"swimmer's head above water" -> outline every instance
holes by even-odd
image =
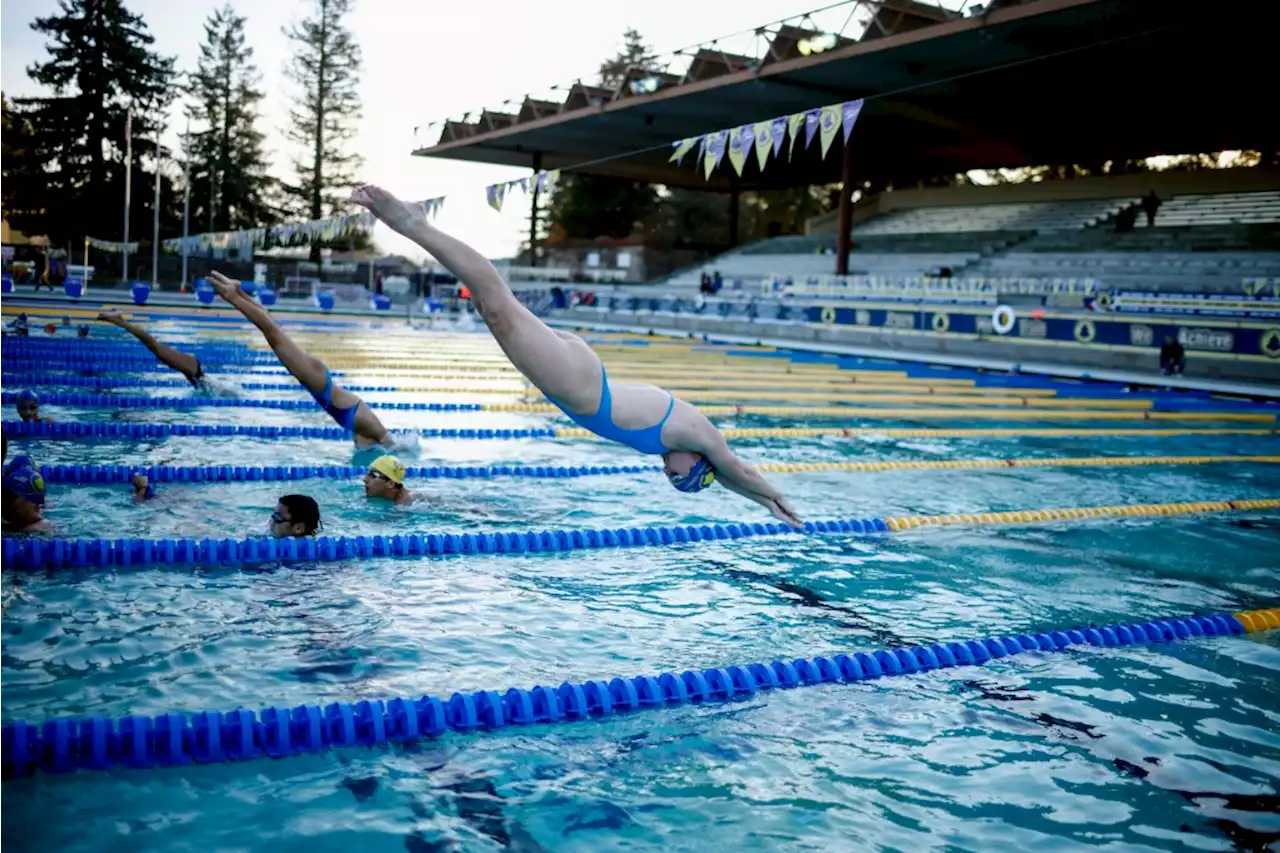
[[[314,499],[308,496],[294,494],[282,496],[270,518],[269,527],[270,534],[277,538],[299,537],[312,536],[323,529],[318,505]]]
[[[25,422],[39,421],[39,399],[36,393],[28,389],[23,389],[17,396],[15,403],[20,419]]]
[[[3,468],[3,495],[0,501],[0,512],[5,522],[20,530],[31,529],[42,522],[42,508],[45,502],[45,483],[39,468],[29,455],[18,455]]]
[[[394,455],[383,455],[374,460],[369,466],[363,480],[366,496],[372,498],[385,498],[400,504],[409,502],[413,498],[404,484],[407,467]]]
[[[716,472],[714,468],[702,454],[684,451],[670,451],[663,456],[663,470],[672,486],[682,492],[691,493],[700,491],[715,482]]]

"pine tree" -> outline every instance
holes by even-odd
[[[121,236],[126,113],[133,106],[132,134],[134,158],[155,154],[156,122],[172,93],[173,59],[151,51],[154,40],[140,17],[130,12],[120,0],[60,0],[58,14],[37,19],[30,26],[48,37],[49,60],[27,68],[30,79],[52,91],[52,96],[16,99],[15,110],[26,122],[31,134],[30,151],[47,176],[41,199],[18,201],[17,206],[38,213],[20,227],[31,233],[46,233],[57,243],[86,236],[117,240]],[[133,175],[137,213],[149,212],[151,179],[135,167]]]
[[[314,12],[299,25],[286,28],[284,33],[295,45],[295,53],[285,72],[300,90],[290,114],[290,126],[286,131],[287,137],[304,151],[293,161],[298,183],[286,188],[293,201],[294,212],[307,219],[318,219],[328,215],[344,201],[347,189],[355,185],[360,156],[348,152],[348,143],[356,136],[361,107],[358,89],[361,60],[361,50],[342,21],[352,8],[352,0],[315,0]],[[313,245],[312,260],[319,260],[319,247]]]
[[[613,57],[602,62],[599,69],[600,85],[605,88],[615,90],[626,81],[629,70],[633,68],[649,70],[653,62],[652,52],[645,44],[641,33],[633,28],[628,28],[624,33],[622,51]]]
[[[230,3],[212,13],[205,23],[205,38],[196,70],[191,74],[192,100],[185,112],[196,128],[184,137],[184,148],[191,159],[192,201],[192,221],[211,231],[236,230],[269,224],[275,217],[267,198],[272,186],[263,149],[264,134],[257,129],[258,105],[264,95],[257,87],[261,78],[252,60],[253,50],[245,44],[245,17],[237,15]]]

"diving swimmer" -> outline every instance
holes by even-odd
[[[388,447],[394,446],[389,432],[361,399],[334,382],[328,367],[319,359],[307,352],[281,329],[269,312],[242,291],[239,281],[231,279],[218,272],[211,272],[207,279],[221,297],[237,309],[260,330],[284,367],[308,390],[319,405],[343,428],[353,433],[357,446],[363,448],[378,444]]]
[[[680,492],[697,492],[717,480],[727,488],[766,507],[775,517],[798,529],[803,523],[783,495],[729,448],[722,433],[692,405],[653,385],[610,381],[602,361],[579,336],[550,328],[520,303],[489,261],[473,249],[429,224],[422,206],[404,202],[377,186],[364,185],[353,192],[351,200],[374,213],[381,221],[428,252],[471,290],[472,302],[512,364],[574,422],[602,437],[630,447],[642,453],[662,456],[668,481]]]
[[[181,352],[158,341],[148,332],[125,319],[118,311],[111,310],[99,313],[99,320],[116,326],[134,336],[165,365],[181,373],[196,390],[208,392],[212,390],[210,384],[198,359],[193,355]]]

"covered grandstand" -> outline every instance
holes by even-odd
[[[617,176],[737,194],[745,190],[842,182],[839,209],[809,224],[807,233],[764,240],[667,277],[651,298],[631,293],[600,307],[613,321],[626,320],[625,311],[688,313],[703,274],[719,273],[729,287],[701,320],[682,317],[676,328],[724,327],[749,336],[768,323],[770,335],[900,346],[905,333],[917,350],[975,352],[994,341],[1041,357],[1115,359],[1122,353],[1147,368],[1164,337],[1173,335],[1206,353],[1191,368],[1209,375],[1272,376],[1280,364],[1280,203],[1280,172],[1273,167],[1058,181],[1010,186],[901,189],[923,179],[976,169],[1058,163],[1092,164],[1181,152],[1280,149],[1269,115],[1243,80],[1268,79],[1268,28],[1244,11],[1214,16],[1188,3],[1139,0],[1039,0],[989,4],[978,14],[908,0],[859,0],[846,4],[855,28],[825,34],[793,21],[761,27],[757,53],[730,55],[711,44],[685,51],[680,73],[651,74],[645,85],[591,92],[574,83],[561,101],[525,99],[507,112],[492,109],[434,125],[416,154]],[[762,171],[750,157],[739,176],[726,166],[710,175],[667,161],[672,141],[856,97],[867,100],[843,156],[822,157],[816,145]],[[1099,330],[1096,312],[1144,306],[1214,318],[1215,331],[1189,333],[1175,323]],[[1019,322],[1010,332],[993,333],[989,313],[1006,301],[1019,310],[1081,312],[1067,323]],[[988,322],[953,317],[930,306],[956,302],[956,293]],[[1151,190],[1163,201],[1153,228],[1134,207]],[[887,296],[919,303],[910,324],[878,301]],[[1167,293],[1215,300],[1177,307],[1146,297]],[[852,188],[898,187],[853,202]],[[802,53],[796,46],[825,36],[827,49]]]

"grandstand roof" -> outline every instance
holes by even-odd
[[[531,167],[537,151],[546,170],[599,161],[574,171],[621,176],[670,185],[727,189],[733,170],[726,163],[706,182],[686,157],[683,168],[667,162],[671,141],[858,97],[869,98],[854,131],[856,177],[899,183],[975,168],[1075,162],[1242,148],[1267,149],[1277,142],[1260,87],[1273,77],[1273,30],[1248,16],[1175,0],[994,0],[985,16],[969,17],[911,0],[853,0],[851,5],[870,12],[870,26],[855,40],[840,35],[826,52],[803,56],[796,45],[814,30],[788,25],[758,30],[769,39],[761,58],[728,54],[709,45],[686,53],[686,71],[646,81],[656,92],[622,85],[617,92],[575,82],[560,102],[526,97],[516,109],[480,111],[476,119],[440,123],[437,139],[414,155]],[[839,181],[839,155],[820,157],[817,143],[785,169],[770,164],[762,175],[750,156],[740,184],[744,188],[807,185]]]

